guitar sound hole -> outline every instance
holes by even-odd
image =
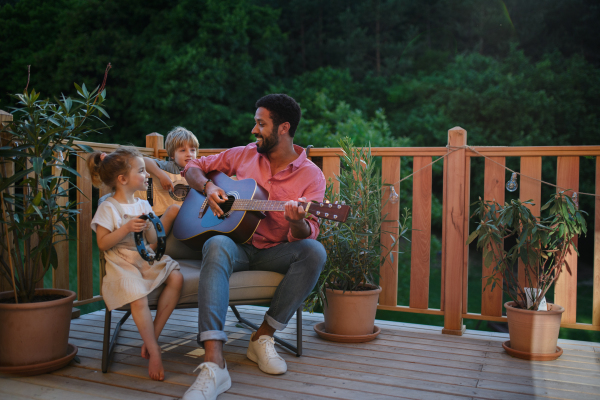
[[[179,184],[174,186],[174,191],[169,191],[169,195],[173,200],[181,202],[184,201],[184,200],[187,195],[189,191],[189,186]]]
[[[174,194],[179,197],[186,197],[189,191],[189,186],[179,184],[174,187]]]
[[[228,214],[230,212],[234,202],[237,199],[233,196],[231,195],[228,195],[228,201],[227,199],[224,203],[220,204],[220,208],[222,209],[224,213],[222,217],[220,218],[224,219]]]

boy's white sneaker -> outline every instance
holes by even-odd
[[[218,395],[228,390],[231,386],[231,379],[227,369],[227,364],[222,370],[216,363],[210,362],[206,362],[199,365],[194,371],[200,369],[200,372],[194,383],[191,386],[185,393],[182,400],[216,400]]]
[[[285,360],[278,355],[274,347],[275,342],[273,337],[265,335],[260,336],[256,342],[252,340],[256,333],[255,331],[251,336],[251,337],[247,353],[247,357],[254,362],[258,364],[259,368],[264,372],[270,374],[284,374],[287,370],[287,366]]]

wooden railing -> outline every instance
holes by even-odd
[[[487,147],[481,146],[467,147],[467,132],[459,126],[448,131],[448,146],[420,148],[372,148],[372,155],[382,158],[382,183],[394,183],[395,191],[400,194],[400,169],[402,158],[412,157],[412,171],[419,171],[412,177],[412,222],[410,288],[409,306],[398,305],[398,264],[388,259],[381,269],[380,284],[383,288],[377,309],[445,316],[443,333],[461,335],[464,331],[463,319],[471,319],[506,322],[506,317],[502,315],[502,290],[483,290],[484,282],[482,282],[481,314],[467,312],[468,293],[467,289],[469,248],[466,244],[469,232],[471,176],[470,172],[471,157],[485,157],[484,188],[482,195],[483,199],[504,202],[506,172],[504,168],[506,157],[520,157],[520,200],[534,199],[534,215],[540,215],[542,157],[557,157],[557,173],[555,184],[566,189],[579,190],[579,157],[588,156],[596,157],[595,206],[594,223],[588,234],[594,237],[594,284],[592,324],[576,323],[577,277],[577,258],[574,252],[567,260],[569,267],[564,269],[555,287],[555,302],[565,307],[561,327],[600,331],[600,146]],[[438,310],[429,307],[430,248],[431,244],[432,163],[433,157],[444,157],[443,168],[442,264],[441,306]],[[312,158],[322,158],[321,166],[326,178],[335,182],[334,176],[339,174],[341,148],[314,148],[309,151]],[[389,202],[382,211],[390,221],[398,218],[400,207]],[[201,149],[199,155],[217,154],[225,149]],[[392,223],[386,223],[385,231],[394,231],[397,239],[398,227]],[[523,263],[519,267],[519,280],[525,281]],[[490,275],[491,270],[482,263],[482,276]],[[384,235],[384,245],[390,246],[393,239]],[[166,151],[159,149],[159,156],[166,156]],[[385,189],[384,198],[390,193]]]
[[[467,134],[464,129],[457,127],[448,131],[448,146],[421,148],[372,148],[372,155],[381,158],[382,182],[393,184],[396,192],[400,194],[401,166],[402,158],[411,157],[414,174],[412,178],[412,227],[410,278],[410,300],[408,306],[398,305],[398,264],[388,259],[381,269],[380,283],[382,287],[378,308],[384,310],[439,315],[444,315],[443,333],[461,335],[464,331],[463,319],[505,321],[507,317],[502,316],[502,292],[498,290],[482,292],[481,314],[467,312],[468,248],[465,243],[469,234],[470,163],[473,157],[485,157],[484,188],[482,195],[485,199],[504,201],[505,170],[503,166],[507,157],[520,157],[520,199],[534,199],[534,214],[539,215],[542,182],[525,177],[541,178],[542,157],[557,157],[556,185],[579,191],[579,157],[592,156],[596,158],[595,194],[600,195],[600,146],[496,147],[467,147]],[[592,324],[576,323],[577,275],[577,258],[572,255],[568,261],[570,268],[565,268],[555,288],[555,302],[565,307],[561,327],[600,331],[600,197],[595,197],[594,227],[589,232],[594,238],[594,287]],[[77,169],[81,176],[76,182],[83,193],[76,194],[82,205],[77,221],[77,306],[102,300],[101,296],[93,293],[91,210],[92,185],[84,160],[78,159]],[[430,256],[432,216],[432,160],[443,156],[443,197],[441,279],[441,305],[439,309],[429,307],[429,282],[431,263]],[[322,169],[326,178],[335,183],[335,175],[339,174],[341,148],[312,148],[309,155]],[[68,289],[69,266],[68,261],[68,245],[58,249],[60,265],[53,273],[53,286]],[[146,137],[146,147],[138,149],[145,155],[163,158],[167,156],[162,135],[154,133]],[[389,220],[398,220],[400,206],[388,202],[383,209]],[[95,149],[111,153],[118,145],[84,142]],[[398,236],[398,223],[386,222],[384,229]],[[225,149],[199,149],[199,156],[217,154]],[[386,235],[383,243],[389,247],[394,241]],[[7,282],[0,282],[0,290],[8,290]],[[482,265],[482,276],[489,275],[489,270]],[[519,266],[519,277],[523,279],[523,265]],[[100,195],[107,193],[108,189],[100,189]],[[385,187],[384,199],[390,189]]]

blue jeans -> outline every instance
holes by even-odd
[[[208,340],[228,341],[224,329],[229,300],[229,278],[233,272],[252,270],[271,271],[285,275],[275,292],[270,306],[264,318],[268,325],[277,330],[283,330],[294,313],[301,305],[315,285],[326,261],[326,252],[320,242],[310,239],[283,243],[268,249],[260,249],[248,244],[237,244],[227,236],[214,236],[203,245],[203,258],[198,290],[199,326],[198,344]]]

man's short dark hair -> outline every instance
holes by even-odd
[[[293,138],[301,118],[301,109],[297,102],[291,97],[285,94],[270,94],[263,97],[256,102],[255,107],[258,108],[262,107],[268,110],[273,121],[275,130],[280,124],[287,122],[290,123],[289,135]]]

